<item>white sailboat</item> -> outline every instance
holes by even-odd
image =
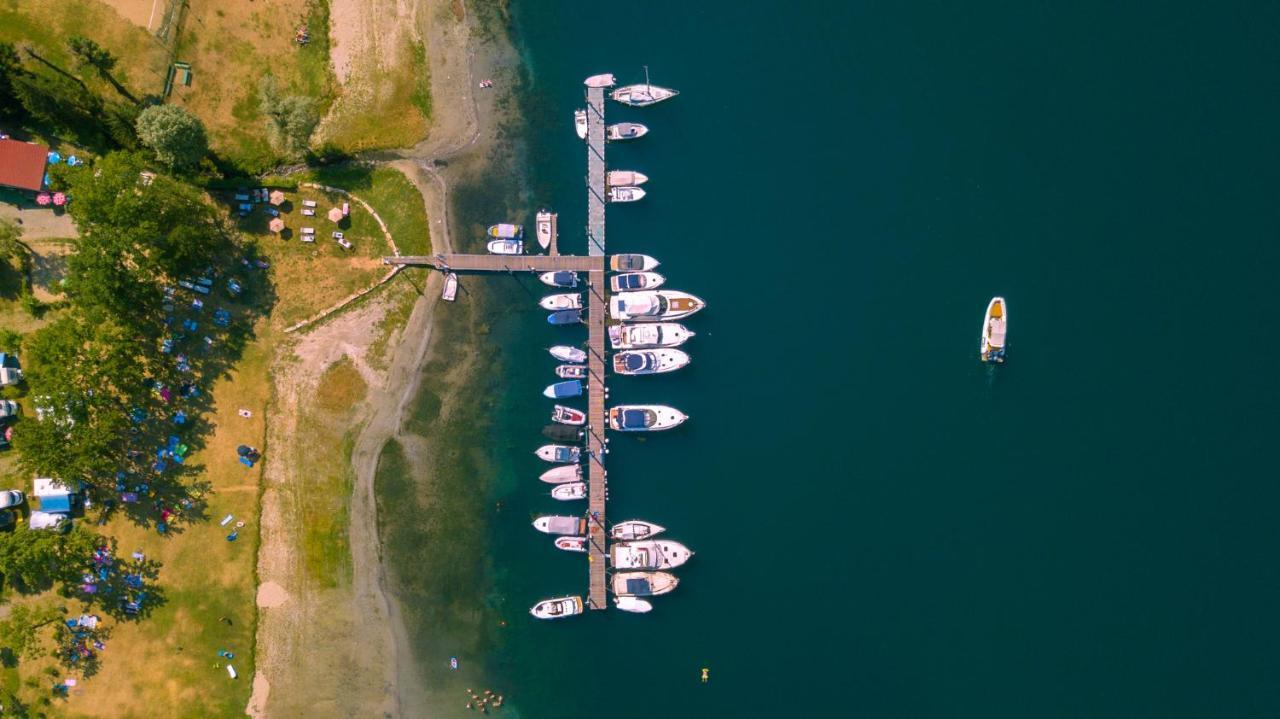
[[[647,66],[645,66],[645,83],[620,87],[612,91],[611,98],[620,103],[636,107],[645,107],[672,98],[679,94],[677,90],[655,86],[650,83]]]

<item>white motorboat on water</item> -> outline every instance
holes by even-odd
[[[650,290],[658,288],[665,283],[665,276],[655,272],[633,272],[614,275],[610,279],[611,291],[616,292]]]
[[[545,250],[549,247],[554,237],[555,230],[554,226],[557,215],[545,209],[537,211],[535,224],[536,232],[536,238],[541,248]]]
[[[560,484],[582,480],[582,469],[581,465],[575,464],[565,464],[550,469],[540,475],[540,480],[550,484]]]
[[[649,127],[639,123],[624,122],[608,126],[606,129],[606,136],[609,141],[616,141],[638,139],[649,133]]]
[[[610,532],[611,539],[621,541],[633,541],[647,539],[665,531],[665,527],[642,520],[628,520],[612,525]]]
[[[675,589],[679,582],[678,577],[668,572],[656,571],[616,572],[612,579],[612,590],[615,595],[622,597],[644,597],[657,596],[669,593]]]
[[[580,457],[580,448],[567,445],[553,444],[548,444],[540,447],[534,452],[536,456],[545,461],[555,463],[575,463],[579,461]]]
[[[615,597],[614,600],[615,605],[619,610],[632,613],[649,613],[652,609],[652,605],[649,601],[635,597],[625,596],[627,597]]]
[[[489,236],[500,239],[521,239],[523,236],[523,226],[516,224],[504,223],[500,223],[489,227],[487,231]]]
[[[542,308],[553,311],[560,310],[574,310],[583,308],[582,297],[581,293],[563,293],[544,296],[539,303]]]
[[[488,251],[492,254],[503,255],[519,255],[523,253],[523,241],[515,239],[496,239],[488,242],[487,247]]]
[[[646,107],[679,95],[678,91],[653,85],[649,82],[648,71],[646,66],[645,71],[645,82],[619,87],[611,92],[611,98],[620,103],[636,107]]]
[[[565,379],[587,379],[588,369],[585,365],[579,364],[563,364],[555,367],[555,374],[559,377]]]
[[[613,370],[616,374],[625,375],[646,375],[670,372],[681,368],[689,364],[691,359],[687,353],[679,349],[657,348],[659,349],[630,350],[619,352],[613,356]]]
[[[571,288],[576,287],[578,283],[578,277],[576,273],[569,271],[549,271],[539,275],[540,281],[547,285],[554,287]]]
[[[645,175],[637,171],[625,170],[612,170],[607,172],[606,179],[607,184],[611,186],[638,186],[645,183],[650,179]]]
[[[584,84],[588,87],[598,87],[603,88],[612,86],[616,83],[614,75],[610,72],[590,76],[584,80]]]
[[[650,290],[652,291],[625,292],[613,294],[609,299],[610,316],[616,320],[641,322],[680,319],[696,313],[705,307],[705,302],[696,296],[685,292],[674,290]]]
[[[587,523],[584,518],[577,516],[548,515],[536,518],[532,524],[534,528],[543,533],[557,535],[586,535]]]
[[[544,390],[543,396],[554,399],[579,396],[583,393],[583,387],[581,381],[577,380],[569,380],[548,385]]]
[[[574,111],[574,118],[575,132],[580,139],[585,140],[588,132],[588,124],[587,111],[584,109],[579,109]]]
[[[984,317],[980,347],[980,358],[985,362],[1003,363],[1005,358],[1005,350],[1008,314],[1007,304],[1001,296],[991,298]]]
[[[563,362],[578,363],[586,362],[587,354],[585,350],[576,347],[560,345],[549,348],[549,352],[552,357]]]
[[[568,596],[544,600],[534,605],[530,610],[531,615],[539,619],[560,619],[576,615],[582,614],[584,610],[584,604],[581,596]]]
[[[643,540],[639,541],[613,543],[609,548],[610,561],[615,570],[630,569],[638,569],[655,570],[676,568],[686,563],[694,553],[681,543],[671,540]]]
[[[646,194],[644,190],[638,187],[624,186],[617,186],[608,188],[608,198],[610,202],[619,203],[633,202],[641,200]]]
[[[613,325],[607,328],[612,349],[617,350],[680,346],[696,334],[681,324],[673,322],[659,322],[628,325]]]
[[[671,429],[685,422],[689,417],[682,412],[667,405],[618,405],[608,410],[608,421],[610,428],[618,431],[639,432],[661,431]]]
[[[445,278],[441,296],[444,301],[452,302],[456,300],[458,285],[458,278],[457,274],[453,272],[449,272]]]
[[[624,272],[649,271],[655,269],[661,263],[651,256],[640,254],[619,254],[610,257],[610,269],[615,272]]]
[[[580,426],[585,424],[586,416],[584,412],[573,408],[561,405],[555,405],[552,412],[551,420],[556,423],[573,426]]]
[[[587,545],[587,538],[584,536],[559,536],[554,541],[554,546],[558,549],[565,551],[578,552],[585,552]]]
[[[555,485],[551,491],[551,495],[554,499],[562,501],[570,501],[584,499],[587,497],[588,489],[586,483],[581,481]]]

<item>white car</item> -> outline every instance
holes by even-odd
[[[4,399],[6,400],[0,400],[0,419],[5,419],[17,416],[19,409],[18,404],[12,400]]]
[[[23,503],[25,498],[23,492],[16,490],[7,490],[5,491],[0,491],[0,509],[5,509],[19,506]]]

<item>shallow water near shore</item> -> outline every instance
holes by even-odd
[[[528,525],[533,515],[566,511],[536,478],[544,467],[533,455],[551,403],[540,396],[554,365],[544,348],[585,341],[585,328],[550,329],[534,301],[545,289],[529,276],[486,279],[485,335],[475,343],[486,371],[466,408],[488,421],[465,449],[479,453],[472,499],[455,506],[479,522],[467,531],[477,569],[430,596],[443,635],[410,622],[442,714],[464,713],[461,686],[493,689],[509,698],[499,717],[797,716],[839,712],[868,716],[1276,716],[1280,703],[1269,658],[1280,635],[1275,473],[1266,454],[1278,430],[1274,272],[1277,262],[1280,97],[1271,91],[1280,53],[1271,41],[1280,19],[1269,5],[1236,15],[1192,6],[1165,7],[1159,16],[1088,2],[1058,8],[739,2],[580,5],[568,14],[518,0],[513,30],[531,78],[522,107],[532,202],[559,210],[562,250],[583,252],[585,150],[571,130],[585,75],[609,70],[634,83],[647,63],[654,82],[682,90],[677,100],[640,111],[609,104],[608,119],[648,123],[649,137],[609,148],[609,166],[649,174],[648,198],[609,210],[608,249],[656,255],[670,287],[705,296],[711,307],[691,320],[693,365],[670,376],[611,379],[611,402],[667,402],[691,414],[688,425],[661,435],[611,439],[609,517],[653,519],[698,553],[647,617],[609,611],[561,622],[534,622],[526,608],[546,596],[586,593],[586,559],[561,552]],[[996,293],[1010,302],[1009,363],[995,368],[976,361],[981,312]],[[500,221],[478,194],[459,200],[460,225]],[[413,539],[387,560],[412,561]]]

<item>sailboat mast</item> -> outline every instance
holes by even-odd
[[[647,65],[644,65],[644,70],[646,78],[646,88],[648,91],[650,97],[652,97],[652,92],[650,84],[649,75]]]

